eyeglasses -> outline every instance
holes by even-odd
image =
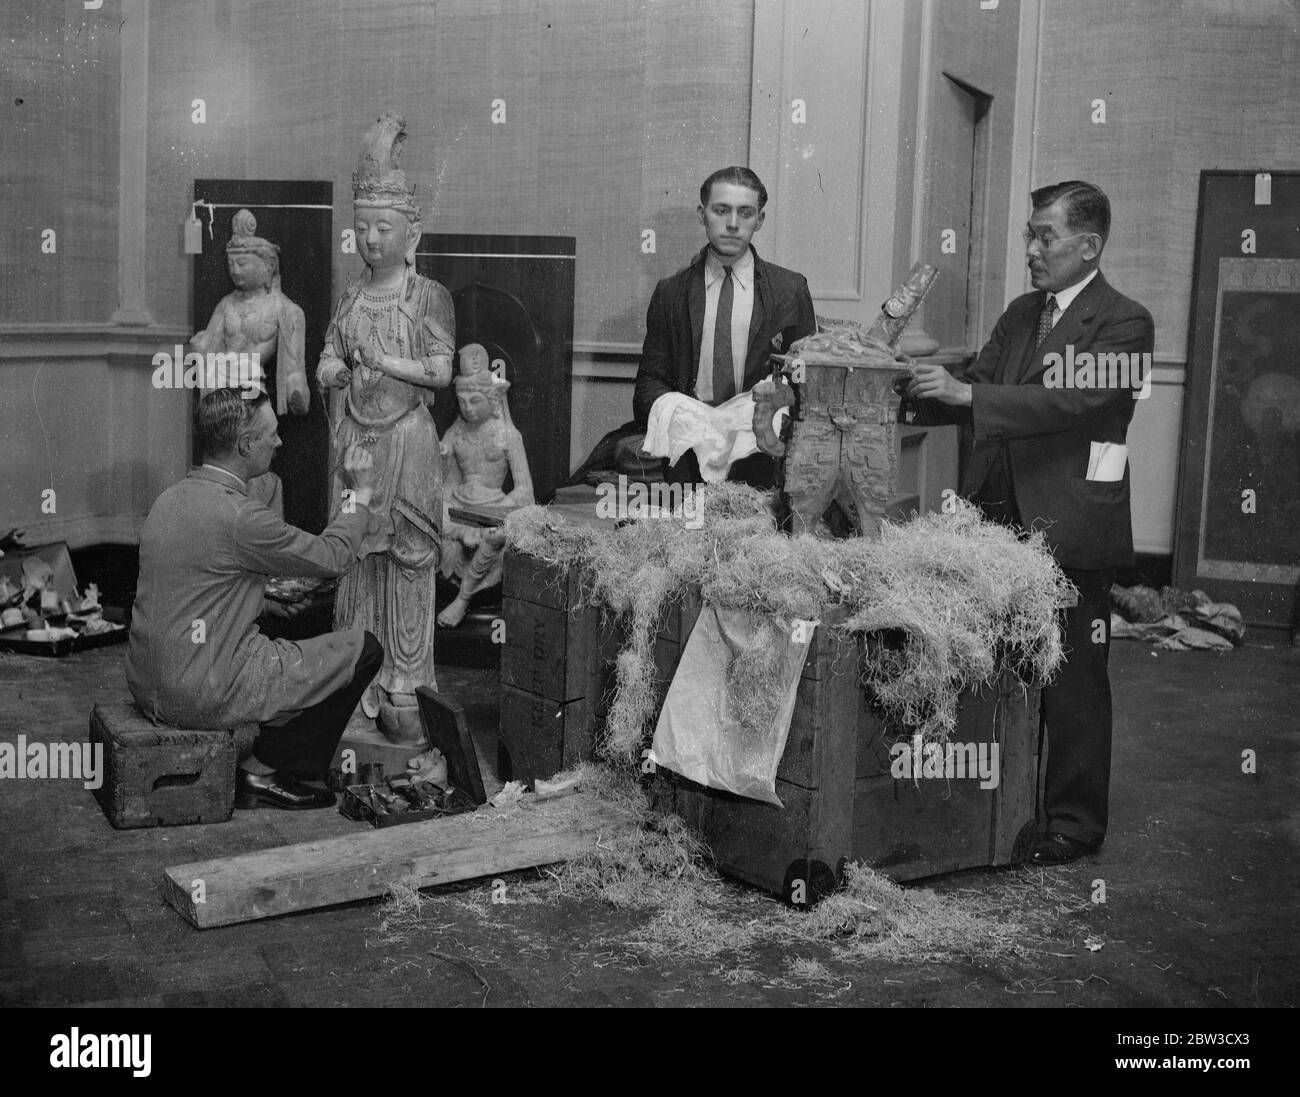
[[[1057,238],[1046,235],[1041,231],[1037,232],[1026,230],[1021,233],[1026,248],[1036,240],[1044,251],[1050,251],[1054,245],[1061,244],[1080,237],[1093,234],[1088,232],[1074,234],[1063,238]]]

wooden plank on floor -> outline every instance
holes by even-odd
[[[528,802],[502,812],[488,806],[464,815],[379,829],[366,828],[347,835],[166,868],[162,884],[167,901],[197,928],[211,928],[380,896],[396,880],[414,877],[425,887],[558,862],[588,851],[604,835],[629,824],[628,814],[581,792],[554,800]]]

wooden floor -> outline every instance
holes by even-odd
[[[1087,896],[1095,879],[1106,880],[1107,902],[1065,920],[1056,954],[1037,961],[849,964],[822,957],[839,981],[835,989],[789,977],[788,955],[756,954],[727,959],[764,976],[735,986],[720,979],[718,962],[652,960],[620,942],[639,921],[595,903],[478,907],[491,882],[454,886],[459,903],[446,902],[403,944],[382,942],[376,901],[198,932],[162,902],[162,867],[350,831],[355,826],[334,812],[239,811],[228,824],[114,832],[89,792],[71,780],[0,780],[0,1005],[121,1004],[212,1005],[587,1005],[811,1004],[1024,1006],[1103,1005],[1300,1005],[1300,970],[1294,915],[1300,900],[1300,651],[1247,647],[1229,654],[1155,654],[1149,647],[1119,642],[1111,656],[1117,705],[1110,838],[1100,857],[1053,871],[1054,885]],[[121,647],[59,660],[0,655],[0,740],[83,740],[94,700],[124,696]],[[493,676],[481,671],[447,670],[439,684],[464,704],[483,751],[491,758],[498,700]],[[977,871],[935,885],[997,889],[1013,877]],[[1256,751],[1258,773],[1242,774],[1242,750]],[[1098,952],[1082,947],[1088,934],[1105,942]]]

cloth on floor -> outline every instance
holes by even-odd
[[[651,406],[643,449],[654,456],[667,457],[673,465],[687,449],[695,449],[703,479],[709,483],[722,482],[734,462],[758,452],[758,446],[752,427],[754,400],[751,392],[743,392],[714,408],[683,393],[665,393]]]
[[[1125,638],[1154,642],[1159,649],[1172,651],[1193,650],[1228,650],[1243,641],[1245,628],[1239,610],[1231,603],[1215,603],[1201,590],[1186,592],[1167,586],[1159,592],[1144,586],[1125,588],[1115,585],[1112,589],[1111,637],[1116,640]]]

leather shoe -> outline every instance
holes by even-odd
[[[1037,842],[1032,850],[1030,859],[1032,863],[1042,865],[1052,865],[1066,863],[1087,855],[1096,853],[1101,847],[1101,841],[1086,842],[1071,838],[1063,834],[1054,832],[1048,834]]]
[[[334,806],[336,802],[334,793],[307,784],[292,775],[276,772],[260,776],[240,769],[236,783],[236,806],[240,808],[253,808],[263,804],[289,810],[319,809]]]

